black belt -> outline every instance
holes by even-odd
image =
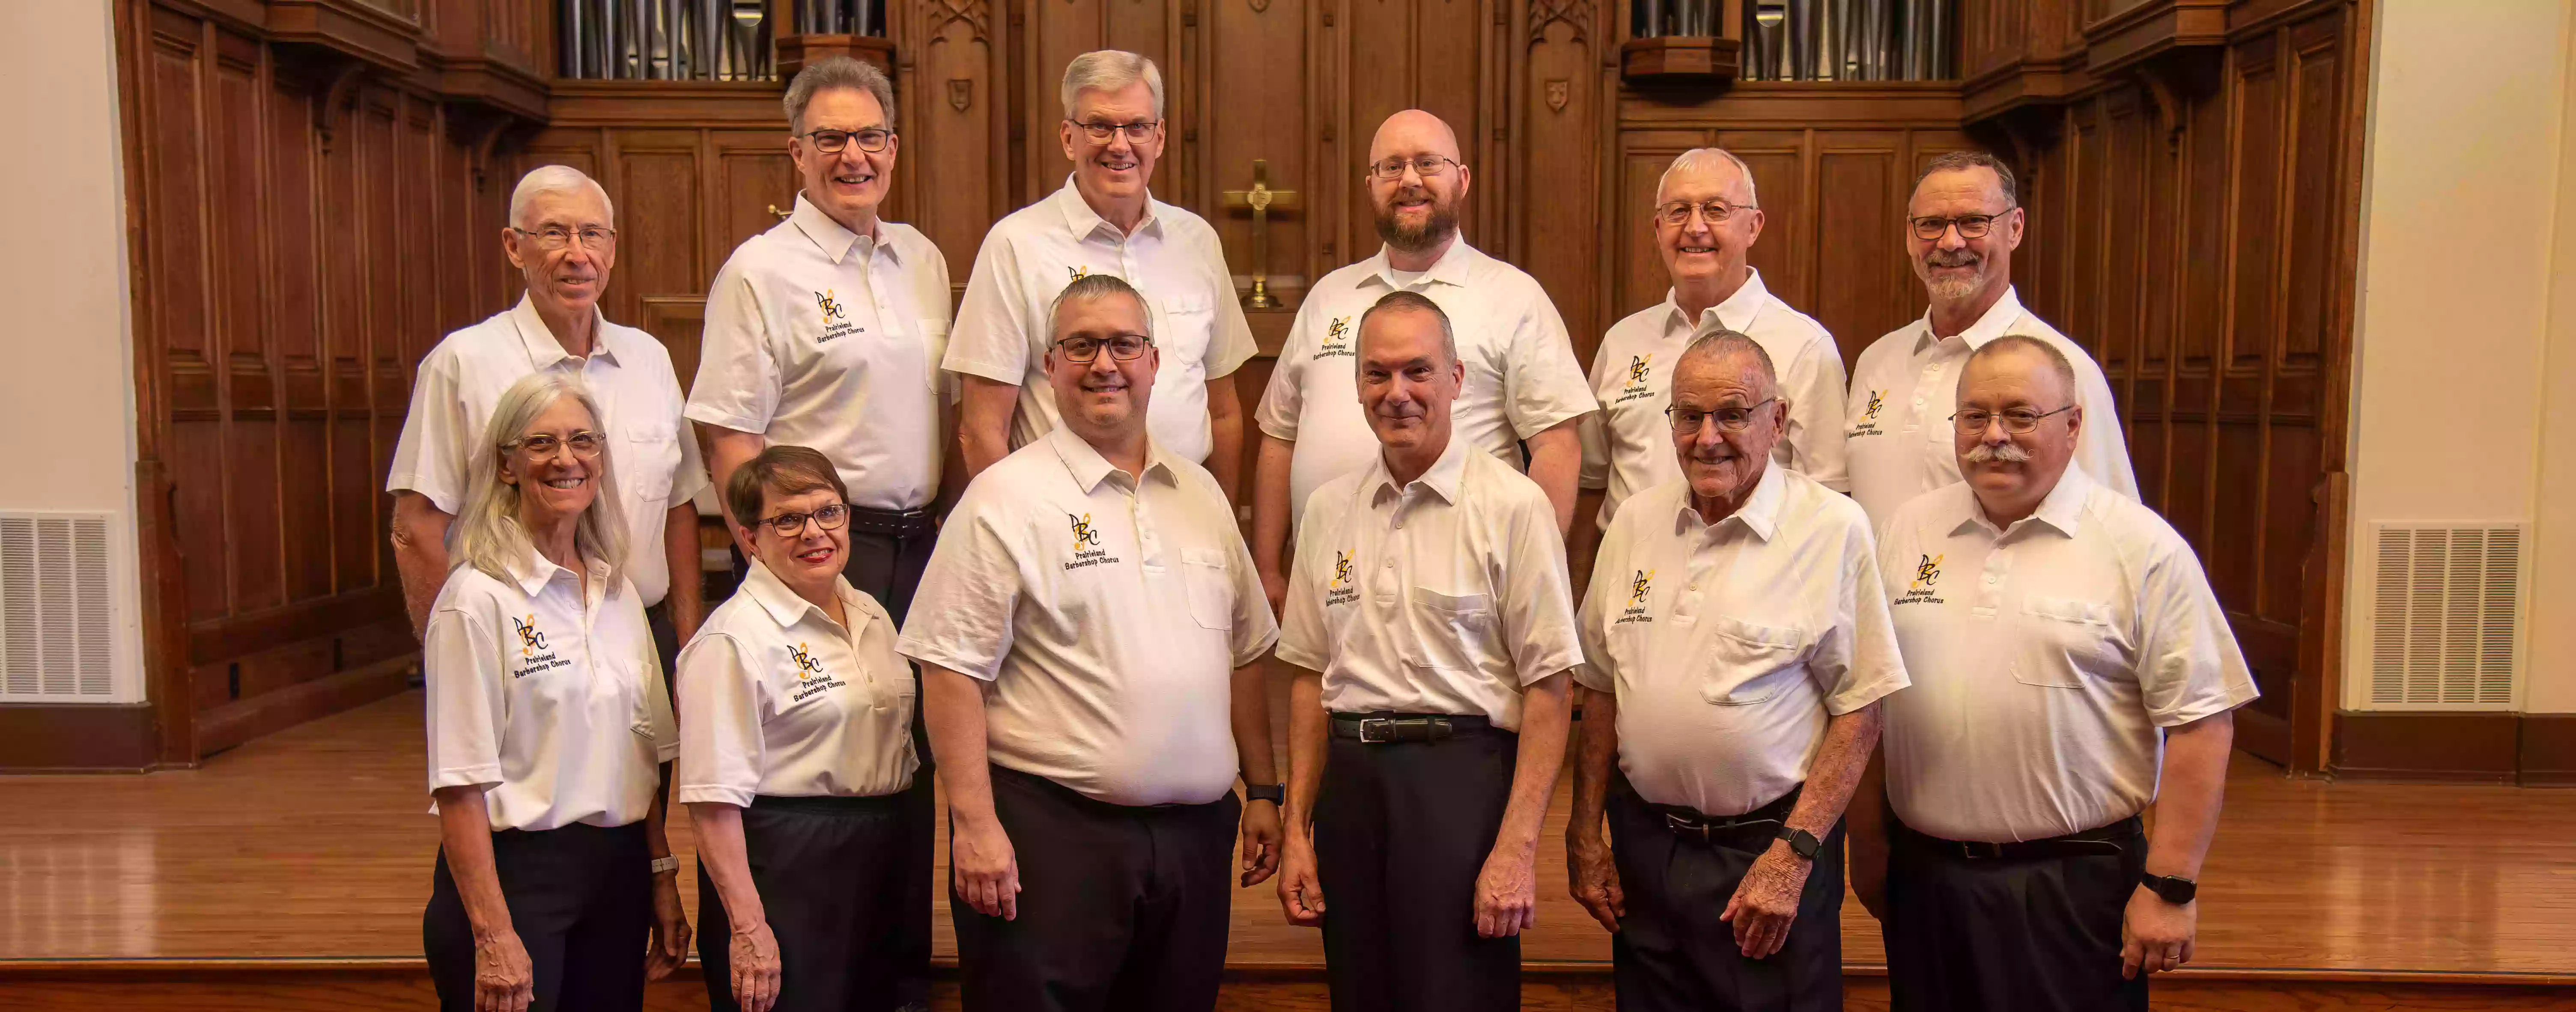
[[[1685,806],[1665,805],[1638,799],[1648,810],[1660,816],[1666,829],[1678,836],[1703,842],[1736,845],[1739,849],[1762,850],[1775,837],[1792,811],[1802,788],[1793,788],[1780,798],[1746,813],[1730,816],[1710,816]]]
[[[1468,731],[1491,729],[1490,721],[1484,716],[1392,713],[1336,713],[1331,714],[1331,733],[1333,737],[1358,740],[1367,744],[1417,743],[1434,742]]]
[[[863,533],[902,538],[921,536],[933,533],[937,527],[928,508],[920,508],[898,511],[850,507],[847,528],[854,533]]]
[[[2127,846],[2143,835],[2141,819],[2133,816],[2107,826],[2044,839],[2008,842],[1958,841],[1927,835],[1898,823],[1894,828],[1897,844],[1917,851],[1970,860],[2020,860],[2074,856],[2120,856]]]
[[[841,795],[784,796],[780,795],[756,795],[750,807],[756,809],[825,814],[855,814],[898,811],[904,792],[896,792],[891,794],[857,796]]]

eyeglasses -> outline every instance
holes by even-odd
[[[1089,363],[1094,361],[1105,347],[1112,360],[1129,361],[1140,358],[1152,343],[1151,339],[1138,335],[1122,334],[1105,339],[1085,337],[1066,338],[1055,342],[1066,360],[1076,363]]]
[[[818,529],[826,531],[838,529],[846,524],[850,516],[849,507],[841,503],[832,503],[808,512],[787,512],[764,518],[760,521],[782,537],[799,537],[810,519]]]
[[[1919,217],[1909,219],[1913,232],[1920,240],[1935,241],[1940,240],[1948,229],[1955,226],[1962,239],[1974,239],[1986,236],[1991,229],[1992,223],[2003,215],[1977,214],[1949,218],[1937,217]]]
[[[1741,432],[1749,428],[1758,410],[1777,401],[1777,396],[1750,405],[1739,407],[1726,406],[1706,411],[1675,406],[1666,408],[1665,413],[1676,436],[1698,435],[1707,421],[1714,420],[1721,432]]]
[[[542,249],[550,251],[562,250],[577,239],[585,249],[603,250],[613,247],[618,233],[613,228],[593,225],[570,230],[559,226],[548,226],[534,231],[510,227],[511,231],[528,238]]]
[[[1450,166],[1461,165],[1454,160],[1441,155],[1423,155],[1415,158],[1391,157],[1368,165],[1369,174],[1379,181],[1399,181],[1409,166],[1419,177],[1427,179],[1444,175]]]
[[[598,457],[604,447],[604,437],[600,433],[580,429],[567,438],[546,434],[529,435],[502,445],[503,449],[525,453],[533,459],[542,460],[552,457],[562,448],[569,447],[575,458],[587,460]]]
[[[1676,226],[1686,226],[1695,210],[1710,223],[1715,224],[1727,221],[1736,211],[1753,209],[1751,205],[1731,205],[1719,200],[1710,200],[1696,204],[1686,201],[1675,201],[1659,206],[1656,211],[1657,218],[1665,224]]]
[[[1109,143],[1115,134],[1123,133],[1131,143],[1142,143],[1150,139],[1162,123],[1158,120],[1145,120],[1120,124],[1107,122],[1066,120],[1076,126],[1094,143]]]
[[[865,128],[855,131],[819,129],[801,135],[821,153],[838,153],[854,141],[861,152],[874,153],[885,151],[896,135],[894,130],[880,128]]]
[[[2034,432],[2042,419],[2071,410],[2075,406],[2071,404],[2051,411],[2041,412],[2025,408],[2009,409],[1999,414],[1979,409],[1964,409],[1950,416],[1956,431],[1963,435],[1982,435],[1996,418],[2000,418],[2007,434],[2024,435]]]

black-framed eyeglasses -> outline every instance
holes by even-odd
[[[1695,435],[1701,431],[1706,423],[1713,420],[1721,431],[1733,433],[1748,430],[1759,409],[1778,401],[1777,396],[1743,407],[1725,406],[1706,411],[1675,406],[1664,409],[1673,432],[1678,436]]]
[[[1752,205],[1732,205],[1720,200],[1709,200],[1704,202],[1672,201],[1659,206],[1656,211],[1657,218],[1665,224],[1675,226],[1687,225],[1693,213],[1697,212],[1711,224],[1723,223],[1738,211],[1754,209]]]
[[[542,460],[549,458],[568,447],[576,458],[586,460],[598,457],[605,445],[605,437],[599,433],[587,430],[577,430],[568,437],[559,437],[549,434],[538,434],[526,436],[501,445],[503,449],[524,453],[533,459]]]
[[[511,231],[529,239],[542,249],[550,251],[562,250],[577,239],[585,249],[602,250],[615,246],[617,231],[610,227],[594,225],[571,228],[549,225],[536,230],[519,229],[514,226],[509,227]]]
[[[1990,232],[1993,222],[2005,215],[1998,214],[1978,214],[1953,217],[1919,217],[1908,219],[1914,233],[1920,240],[1937,241],[1954,226],[1963,239],[1982,238]]]
[[[817,129],[801,135],[820,153],[838,153],[854,142],[861,152],[872,153],[883,152],[896,136],[895,130],[871,127],[853,131],[830,129]]]
[[[2026,408],[2015,408],[1999,413],[1978,409],[1964,409],[1949,416],[1956,430],[1963,435],[1982,435],[1994,420],[2000,418],[2007,434],[2024,435],[2034,432],[2042,419],[2071,410],[2076,405],[2070,404],[2058,409],[2042,412]]]
[[[1161,124],[1160,120],[1143,120],[1124,123],[1114,123],[1098,121],[1075,121],[1068,118],[1067,122],[1077,126],[1088,139],[1095,143],[1109,143],[1115,135],[1123,133],[1131,143],[1143,143],[1151,139]]]
[[[1390,157],[1368,165],[1368,173],[1377,180],[1390,182],[1400,180],[1409,166],[1419,177],[1427,179],[1443,175],[1453,166],[1462,165],[1455,160],[1441,155],[1423,155],[1411,158]]]
[[[849,507],[842,503],[832,503],[808,512],[787,512],[764,518],[760,522],[782,537],[794,538],[802,535],[809,518],[818,529],[826,531],[838,529],[846,524],[850,516]]]
[[[1105,349],[1113,360],[1130,361],[1140,358],[1153,343],[1150,338],[1141,335],[1121,334],[1107,338],[1075,337],[1062,339],[1054,343],[1066,360],[1076,363],[1091,363]]]

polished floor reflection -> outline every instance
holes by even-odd
[[[418,696],[415,692],[252,743],[186,773],[0,778],[0,959],[417,955],[437,828],[426,810]],[[2285,780],[2266,764],[2240,755],[2231,776],[2227,809],[2204,880],[2200,966],[2444,972],[2576,973],[2576,791],[2514,788],[2333,783]],[[1567,800],[1561,787],[1542,846],[1540,922],[1523,947],[1530,961],[1607,960],[1607,937],[1564,896],[1561,831]],[[1241,965],[1302,965],[1321,961],[1318,935],[1282,925],[1268,885],[1243,892],[1235,912],[1231,959]],[[1845,909],[1846,961],[1857,966],[1882,960],[1875,923],[1853,902]],[[674,819],[674,846],[690,849],[686,817]],[[940,954],[954,955],[943,922]]]

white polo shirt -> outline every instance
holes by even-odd
[[[1466,380],[1452,407],[1452,429],[1462,441],[1517,468],[1523,465],[1519,441],[1596,409],[1563,321],[1536,280],[1514,266],[1481,253],[1460,238],[1424,273],[1402,277],[1389,266],[1387,251],[1331,272],[1311,287],[1296,316],[1254,417],[1269,436],[1295,442],[1290,474],[1290,517],[1300,518],[1313,491],[1331,479],[1365,470],[1381,451],[1358,400],[1355,365],[1360,317],[1380,298],[1395,290],[1416,291],[1428,297],[1449,316]]]
[[[909,731],[915,703],[911,672],[895,650],[896,628],[883,607],[836,576],[836,591],[850,625],[845,628],[785,585],[755,558],[739,592],[714,611],[678,659],[678,705],[689,717],[683,726],[674,800],[749,806],[756,796],[857,796],[890,794],[908,788],[917,764]]]
[[[658,340],[643,331],[596,318],[593,354],[577,359],[565,351],[525,296],[514,308],[448,335],[423,358],[385,486],[388,492],[416,491],[452,517],[461,511],[469,482],[468,463],[473,450],[484,438],[501,395],[519,379],[542,370],[558,370],[582,379],[605,417],[597,420],[610,440],[611,474],[630,528],[625,570],[649,608],[668,593],[669,573],[664,544],[665,519],[672,505],[690,500],[708,483],[695,437],[683,438],[683,398],[667,353]],[[448,547],[454,551],[456,526],[451,524]]]
[[[1755,269],[1736,293],[1692,319],[1682,312],[1670,290],[1663,302],[1624,318],[1606,333],[1591,370],[1593,392],[1602,411],[1584,424],[1583,487],[1606,489],[1598,521],[1606,528],[1622,502],[1638,491],[1682,478],[1665,409],[1671,402],[1672,369],[1695,338],[1721,328],[1748,335],[1771,359],[1780,395],[1791,403],[1787,427],[1774,449],[1773,460],[1837,491],[1848,490],[1843,443],[1845,374],[1838,346],[1821,325],[1770,294]]]
[[[1888,699],[1883,743],[1890,801],[1907,826],[1935,836],[1981,842],[2039,839],[2097,828],[2138,813],[2156,798],[2164,729],[2233,709],[2258,695],[2226,617],[2189,545],[2156,513],[2071,466],[2034,514],[1999,531],[1987,520],[1964,482],[1922,495],[1899,509],[1882,530],[1880,568],[1913,687]]]
[[[1967,358],[1977,349],[2006,334],[2029,336],[2049,342],[2065,355],[2074,369],[2085,421],[2073,461],[2103,484],[2135,500],[2139,495],[2111,391],[2099,365],[2079,346],[2024,308],[2010,287],[1986,314],[1958,335],[1937,340],[1932,334],[1928,315],[1877,340],[1858,357],[1846,406],[1846,445],[1852,493],[1876,523],[1883,524],[1896,509],[1915,496],[1963,480],[1956,459],[1952,414],[1956,411],[1957,384]]]
[[[1141,480],[1117,469],[1072,431],[1058,428],[979,474],[946,520],[897,648],[906,656],[992,683],[985,693],[988,752],[995,765],[1047,778],[1097,800],[1129,806],[1212,802],[1230,790],[1240,767],[1230,726],[1232,670],[1256,662],[1277,638],[1276,627],[1233,516],[1211,474],[1153,444]]]
[[[1090,274],[1113,274],[1126,280],[1147,297],[1160,365],[1147,407],[1152,439],[1178,458],[1199,464],[1213,452],[1205,383],[1231,374],[1257,351],[1214,228],[1194,213],[1149,197],[1148,212],[1132,233],[1123,233],[1089,208],[1069,177],[1063,189],[994,223],[979,251],[944,360],[944,369],[1020,386],[1011,445],[1022,447],[1061,424],[1043,364],[1051,340],[1049,312],[1054,299],[1073,279]]]
[[[1278,658],[1321,673],[1324,708],[1338,713],[1394,712],[1485,716],[1498,728],[1519,730],[1524,687],[1575,667],[1582,659],[1562,541],[1546,494],[1526,476],[1458,437],[1421,477],[1397,487],[1381,457],[1364,470],[1328,481],[1307,504],[1291,572]]]
[[[587,580],[531,551],[511,564],[507,581],[465,565],[454,570],[433,605],[423,638],[429,788],[468,786],[483,788],[491,830],[546,830],[574,824],[621,826],[644,819],[659,788],[658,765],[678,756],[679,743],[657,654],[636,589],[622,576],[612,583],[606,563],[587,558]]]
[[[1580,618],[1587,662],[1576,676],[1587,688],[1616,694],[1619,766],[1640,796],[1652,803],[1690,807],[1710,816],[1740,815],[1775,801],[1803,783],[1822,744],[1828,718],[1857,710],[1908,685],[1905,667],[1896,650],[1867,517],[1848,497],[1777,463],[1767,466],[1750,497],[1735,513],[1709,526],[1693,506],[1688,481],[1677,479],[1640,492],[1605,532]]]
[[[811,447],[833,461],[855,507],[904,511],[929,504],[939,489],[944,442],[939,429],[940,399],[954,384],[940,369],[950,325],[949,277],[945,258],[927,237],[909,225],[879,221],[875,237],[852,233],[800,195],[789,219],[741,243],[717,275],[707,297],[700,363],[685,410],[691,420],[764,436],[769,444]]]

